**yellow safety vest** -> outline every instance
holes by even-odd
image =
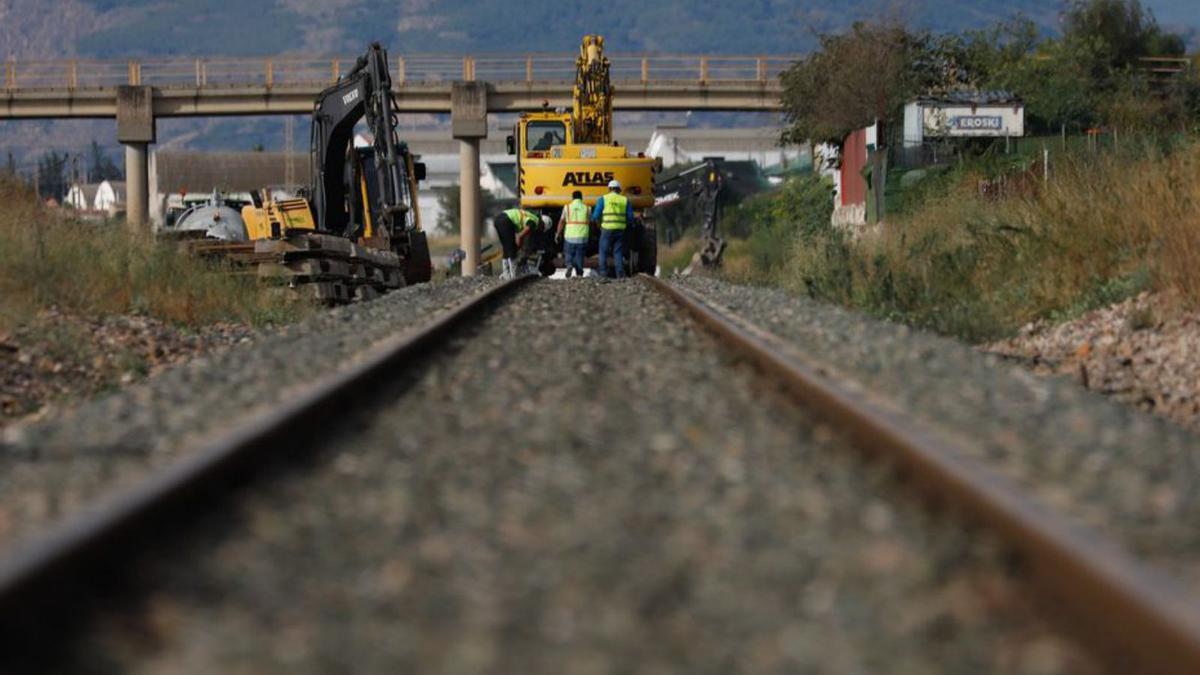
[[[604,202],[604,207],[602,212],[601,227],[607,230],[625,230],[628,224],[626,216],[627,204],[627,197],[615,192],[611,192],[603,196]]]
[[[519,233],[535,223],[538,219],[536,215],[522,209],[508,209],[503,212],[514,225]]]
[[[585,203],[581,200],[573,200],[566,208],[566,219],[564,231],[565,238],[570,241],[587,240],[589,233],[588,209]]]

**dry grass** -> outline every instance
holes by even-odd
[[[665,239],[659,239],[658,264],[664,274],[669,274],[676,271],[682,271],[691,263],[693,256],[699,251],[699,239],[695,234],[689,233],[677,240],[673,244],[667,245]]]
[[[237,278],[183,253],[177,246],[155,241],[149,233],[134,233],[119,225],[96,225],[72,220],[67,213],[42,208],[28,189],[8,178],[0,178],[0,276],[0,327],[29,319],[47,306],[87,317],[137,312],[182,326],[198,327],[217,322],[263,323],[291,321],[312,310],[310,305],[260,286],[253,278]]]
[[[1192,145],[1165,154],[1150,144],[1121,152],[1081,155],[1058,162],[1047,185],[1039,179],[1016,181],[1027,187],[1018,194],[1000,198],[980,196],[978,175],[968,175],[954,187],[909,215],[853,239],[830,229],[799,237],[778,280],[784,285],[825,298],[977,341],[1009,333],[1034,319],[1071,316],[1149,287],[1175,291],[1192,307],[1200,307],[1200,147]]]

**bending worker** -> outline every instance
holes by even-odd
[[[493,219],[493,224],[502,248],[502,270],[500,278],[505,280],[514,278],[517,272],[516,267],[516,254],[540,219],[532,212],[518,208],[513,208],[504,211]]]
[[[571,278],[573,271],[577,277],[584,277],[584,260],[590,231],[587,206],[583,201],[581,191],[576,190],[572,194],[572,201],[563,209],[559,220],[556,239],[565,239],[564,248],[564,257],[567,278]]]
[[[620,182],[614,179],[608,182],[609,192],[598,200],[592,214],[592,220],[600,222],[601,230],[599,254],[599,270],[602,276],[608,276],[607,263],[610,249],[614,258],[615,266],[615,277],[620,278],[625,276],[624,264],[625,240],[626,228],[634,219],[632,207],[626,197],[622,195]]]

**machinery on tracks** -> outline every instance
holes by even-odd
[[[523,113],[516,123],[513,134],[507,137],[508,153],[516,155],[520,206],[548,217],[554,224],[576,190],[582,192],[584,201],[591,208],[606,191],[608,182],[615,179],[621,183],[637,217],[627,228],[628,271],[653,273],[657,264],[657,236],[647,211],[654,205],[654,175],[662,164],[640,152],[634,155],[613,139],[613,87],[610,76],[610,62],[604,55],[604,38],[589,34],[583,38],[577,59],[572,111],[554,110],[545,105],[541,111]],[[543,274],[553,273],[562,247],[554,241],[553,233],[542,231],[532,239],[535,262]],[[588,256],[596,254],[599,248],[598,233],[593,232],[588,245]]]
[[[313,184],[294,198],[282,198],[265,189],[252,195],[253,203],[242,208],[245,237],[206,237],[189,241],[189,248],[198,255],[228,259],[238,270],[299,289],[314,299],[333,304],[371,298],[404,285],[430,281],[432,270],[428,244],[422,230],[416,196],[418,180],[424,180],[425,166],[417,161],[399,138],[387,52],[375,42],[348,72],[316,98],[312,119],[311,152]],[[368,147],[354,147],[355,125],[364,119],[372,140]]]

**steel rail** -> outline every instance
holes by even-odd
[[[192,518],[206,497],[218,494],[267,461],[291,458],[298,446],[311,446],[313,437],[346,412],[350,401],[362,400],[366,391],[412,363],[412,359],[432,349],[438,341],[469,319],[494,306],[535,277],[529,276],[512,280],[471,297],[430,322],[374,346],[357,363],[322,378],[277,405],[237,425],[136,484],[69,518],[0,561],[0,659],[24,648],[26,642],[44,640],[56,634],[49,625],[62,620],[54,611],[78,604],[69,589],[90,585],[103,587],[115,561],[129,558],[157,536],[156,527],[161,527],[173,517]]]
[[[1069,618],[1068,627],[1109,658],[1105,666],[1120,673],[1200,674],[1200,603],[1176,582],[1138,560],[1097,533],[1088,531],[1037,503],[1010,480],[970,459],[949,438],[915,424],[908,418],[838,384],[777,337],[715,307],[694,292],[653,277],[643,277],[725,344],[778,380],[809,409],[835,425],[864,451],[892,460],[935,501],[961,511],[998,534],[1015,552],[1044,592],[1056,599]]]

